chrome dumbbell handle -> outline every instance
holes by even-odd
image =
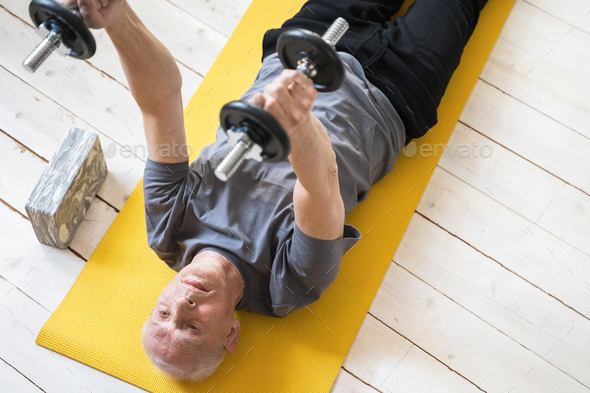
[[[234,173],[245,158],[247,154],[253,147],[254,143],[246,133],[244,133],[229,153],[217,167],[215,170],[215,174],[221,181],[227,181]]]
[[[33,73],[37,70],[42,63],[59,47],[62,42],[61,32],[57,30],[51,30],[47,36],[43,40],[24,61],[23,64],[24,68]]]
[[[324,34],[323,34],[322,38],[325,42],[334,47],[336,44],[342,37],[348,29],[349,25],[345,19],[338,17],[330,26]],[[297,70],[309,78],[312,78],[316,76],[317,72],[315,64],[310,59],[304,58],[297,61]]]
[[[223,181],[227,181],[234,173],[240,165],[245,159],[253,159],[260,162],[263,160],[262,153],[262,148],[253,141],[247,133],[245,129],[230,129],[227,130],[228,140],[228,145],[233,146],[228,154],[216,168],[214,172],[217,178]]]
[[[96,49],[96,44],[78,9],[68,9],[55,0],[32,0],[29,6],[29,13],[36,28],[36,33],[42,38],[42,42],[26,57],[22,64],[29,72],[35,72],[52,53],[56,52],[62,56],[68,55],[78,59],[86,59],[91,57]]]
[[[324,41],[334,47],[348,29],[349,25],[345,19],[338,17],[331,25],[322,37]]]

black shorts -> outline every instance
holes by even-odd
[[[307,2],[295,16],[284,23],[280,29],[271,29],[265,35],[263,41],[263,58],[276,51],[276,41],[284,29],[295,28],[304,28],[322,35],[338,16],[346,19],[350,27],[336,46],[337,50],[352,54],[363,66],[367,79],[385,94],[399,114],[406,128],[406,144],[412,139],[423,135],[437,123],[437,108],[453,73],[459,63],[463,50],[477,23],[480,11],[488,0],[416,0],[405,14],[391,22],[391,18],[400,8],[404,0],[355,0],[312,0]]]

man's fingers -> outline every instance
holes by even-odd
[[[105,10],[103,10],[103,4],[109,4],[108,1],[110,0],[78,0],[79,9],[85,23],[91,28],[104,28],[107,22],[106,17]]]
[[[97,11],[97,6],[94,0],[79,0],[78,3],[79,9],[86,23],[89,24],[88,21],[91,21]]]
[[[298,71],[294,70],[289,70],[285,69],[275,80],[287,86],[290,84],[298,84],[301,88],[306,89],[313,87],[313,83],[304,75]]]
[[[246,101],[248,102],[261,107],[264,107],[265,103],[265,99],[262,93],[258,92],[257,92],[249,99]]]
[[[289,122],[287,120],[287,116],[285,110],[277,99],[271,96],[267,96],[265,99],[264,106],[263,108],[273,115],[284,127],[289,126]]]
[[[277,99],[283,108],[290,110],[287,113],[293,112],[292,111],[296,105],[296,103],[286,86],[278,83],[273,83],[265,87],[265,93],[270,95]]]
[[[263,97],[265,101],[261,106],[270,113],[288,130],[299,126],[307,119],[317,92],[313,86],[313,84],[306,76],[295,70],[283,70],[281,74],[271,83],[265,86]],[[258,99],[255,94],[249,101],[253,102]]]
[[[78,0],[78,5],[81,10],[84,9],[88,9],[88,10],[92,8],[94,4],[94,1],[92,0]]]
[[[78,8],[78,1],[76,0],[61,0],[57,2],[61,3],[65,8],[71,9]]]
[[[303,93],[305,93],[305,88],[298,83],[294,80],[293,80],[287,85],[287,89],[291,92],[294,97],[298,97]]]
[[[108,6],[108,0],[79,0],[78,3],[80,11],[86,19],[87,15],[90,19],[99,17],[99,11]]]
[[[317,93],[312,81],[304,75],[295,70],[283,70],[280,76],[276,78],[276,81],[286,86],[288,90],[297,102],[308,100],[315,100]]]
[[[264,91],[264,96],[267,102],[271,99],[277,102],[281,107],[281,111],[276,115],[280,115],[281,119],[280,120],[283,124],[287,120],[285,114],[289,113],[285,110],[291,107],[293,100],[289,93],[284,85],[279,83],[275,81],[272,83],[265,86]],[[265,105],[265,109],[267,109],[267,105]]]
[[[274,97],[279,103],[283,109],[285,114],[283,118],[279,119],[285,128],[290,128],[299,126],[306,119],[309,114],[310,106],[308,104],[312,100],[304,95],[302,95],[298,99],[291,94],[287,87],[277,82],[265,87],[265,94]]]
[[[282,74],[289,77],[290,79],[300,85],[303,89],[307,90],[308,89],[314,89],[313,84],[313,83],[310,78],[309,78],[300,72],[296,70],[284,70]]]

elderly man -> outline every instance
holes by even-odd
[[[259,105],[276,117],[290,135],[292,149],[288,159],[276,164],[247,161],[226,184],[218,180],[212,172],[230,150],[224,131],[218,128],[216,142],[202,150],[198,158],[189,165],[183,119],[183,105],[180,92],[182,79],[170,51],[149,32],[125,0],[60,0],[73,9],[77,4],[89,27],[105,28],[116,47],[132,93],[141,111],[150,154],[143,178],[148,244],[177,274],[161,293],[141,335],[146,353],[154,365],[173,377],[197,380],[207,377],[219,366],[225,353],[235,350],[240,333],[240,323],[232,316],[235,309],[281,318],[317,300],[337,276],[342,257],[361,237],[355,228],[344,223],[348,212],[368,196],[370,187],[391,171],[403,145],[427,132],[437,121],[437,107],[486,0],[417,0],[403,17],[392,23],[389,18],[399,10],[403,0],[318,0],[310,1],[279,29],[269,30],[263,40],[263,64],[252,86],[241,98]],[[347,80],[337,92],[317,94],[311,82],[299,72],[283,69],[274,48],[278,37],[285,28],[302,27],[320,34],[339,15],[347,20],[351,27],[336,47],[346,67]],[[180,151],[170,150],[170,146],[182,146]]]

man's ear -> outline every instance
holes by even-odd
[[[224,347],[226,351],[230,353],[234,351],[238,343],[239,338],[241,330],[241,325],[237,319],[233,318],[231,325],[231,329],[229,334],[225,338],[224,343]]]

